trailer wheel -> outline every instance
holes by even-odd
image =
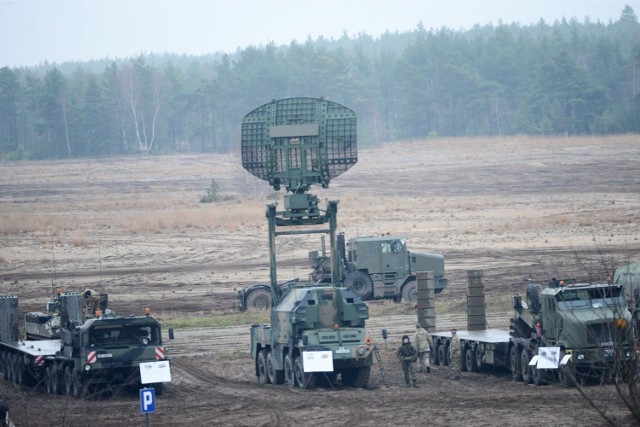
[[[0,351],[0,372],[2,375],[3,379],[6,379],[5,364],[5,353],[4,351]]]
[[[70,366],[66,366],[64,369],[63,377],[64,391],[66,395],[72,395],[72,374]]]
[[[291,387],[295,386],[295,375],[294,368],[293,359],[290,354],[286,354],[284,361],[284,374],[286,383]]]
[[[460,370],[463,371],[469,371],[468,367],[468,363],[467,356],[470,352],[468,347],[465,346],[462,350],[460,364]]]
[[[265,349],[259,352],[256,360],[258,376],[258,382],[261,384],[265,384],[269,383],[269,380],[267,372],[267,365],[266,363],[267,355],[269,351]]]
[[[9,368],[9,361],[10,355],[9,353],[5,351],[0,356],[0,361],[1,365],[0,367],[2,371],[3,378],[6,380],[10,380],[11,378],[11,371]]]
[[[475,365],[475,372],[479,372],[482,370],[483,364],[483,359],[484,355],[482,350],[481,350],[480,346],[476,346],[475,351],[474,349]]]
[[[475,350],[468,347],[467,348],[464,355],[465,359],[465,363],[467,371],[472,372],[477,372],[478,370],[476,360],[476,356],[477,346]]]
[[[510,365],[512,377],[513,381],[522,381],[522,374],[520,371],[520,350],[516,345],[512,345],[510,352]]]
[[[18,357],[14,354],[8,354],[7,357],[6,362],[8,375],[8,379],[11,380],[15,381],[15,371],[16,357]]]
[[[360,271],[356,271],[349,274],[345,279],[344,284],[346,288],[350,289],[359,297],[364,300],[369,299],[371,295],[373,289],[373,285],[371,277],[367,273]]]
[[[303,367],[303,362],[301,356],[297,356],[294,361],[294,369],[295,373],[296,383],[301,389],[310,389],[314,387],[315,383],[315,375],[312,373],[305,373]]]
[[[532,382],[533,378],[529,363],[531,359],[527,350],[523,349],[521,353],[521,357],[520,359],[521,363],[521,367],[522,379],[525,384],[529,384]]]
[[[23,384],[24,380],[24,364],[22,363],[22,359],[20,355],[16,355],[14,359],[14,373],[13,380],[14,378],[14,383],[18,385]]]
[[[264,289],[256,289],[250,292],[246,300],[246,305],[247,309],[252,309],[260,311],[265,311],[271,308],[272,299],[271,294],[268,290]]]
[[[284,381],[284,371],[275,369],[274,362],[273,358],[274,358],[272,351],[269,351],[266,358],[266,364],[267,374],[270,382],[274,384],[282,384]]]

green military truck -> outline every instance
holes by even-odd
[[[382,236],[360,237],[350,238],[346,244],[344,234],[339,234],[337,238],[338,254],[340,261],[340,278],[346,288],[350,289],[363,300],[378,299],[392,299],[398,302],[416,302],[416,273],[422,271],[433,271],[435,283],[435,293],[440,293],[447,285],[447,280],[445,276],[444,257],[439,254],[414,252],[408,250],[405,237],[399,236]],[[309,257],[312,268],[311,279],[315,282],[330,281],[330,258],[323,250],[321,254],[316,251],[310,252]]]
[[[624,380],[633,380],[636,374],[636,355],[631,330],[631,316],[628,310],[622,286],[605,283],[593,284],[554,280],[545,289],[540,285],[531,283],[527,285],[525,299],[518,295],[512,298],[514,313],[509,331],[495,330],[457,331],[461,342],[461,371],[476,371],[498,367],[509,369],[514,380],[538,385],[556,380],[568,386],[580,382],[620,376]],[[443,365],[449,365],[448,349],[451,338],[450,332],[433,332],[432,336],[435,349],[431,353],[434,357],[434,362]]]
[[[102,299],[101,309],[88,318],[83,311],[83,293],[59,293],[47,306],[47,313],[33,312],[25,314],[25,339],[20,338],[18,319],[18,296],[0,296],[0,370],[4,379],[19,384],[38,386],[43,383],[48,394],[66,394],[78,397],[85,396],[91,387],[97,391],[128,385],[140,385],[140,364],[150,362],[168,362],[162,342],[160,323],[148,315],[141,316],[118,316],[106,307],[106,295]],[[163,383],[151,384],[159,396],[163,391]]]
[[[368,385],[374,346],[368,339],[364,322],[369,318],[368,309],[361,299],[348,289],[329,286],[292,288],[271,311],[271,325],[254,324],[251,328],[251,355],[255,362],[255,374],[260,383],[287,384],[305,389],[313,387],[317,381],[326,381],[333,385],[339,379],[343,386],[364,387]],[[330,358],[330,368],[314,372],[308,365],[314,356]]]

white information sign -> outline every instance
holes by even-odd
[[[333,358],[332,351],[304,351],[303,354],[303,366],[304,372],[333,372]]]
[[[532,365],[537,356],[537,369],[557,369],[560,361],[559,357],[560,355],[560,347],[540,347],[538,350],[538,355],[533,357],[531,363]]]
[[[141,383],[144,384],[158,383],[171,382],[170,364],[168,360],[154,362],[140,363],[139,368],[140,369]]]

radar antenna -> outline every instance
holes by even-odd
[[[276,211],[277,203],[268,205],[266,214],[269,221],[269,240],[272,294],[277,283],[276,272],[275,237],[279,235],[325,233],[330,235],[332,266],[332,281],[334,285],[338,283],[338,260],[336,248],[336,218],[338,201],[328,201],[326,210],[319,209],[317,195],[307,193],[312,185],[320,185],[327,189],[331,179],[340,175],[352,167],[357,161],[357,116],[351,109],[334,102],[313,98],[289,98],[270,102],[255,109],[243,117],[241,131],[241,142],[242,164],[247,171],[268,183],[277,191],[284,187],[287,193],[284,197],[284,211]],[[320,225],[329,223],[329,229],[278,231],[277,227]]]

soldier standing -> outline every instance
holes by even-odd
[[[414,364],[417,359],[418,352],[411,343],[408,335],[404,335],[402,338],[402,343],[397,352],[397,357],[401,362],[405,381],[408,388],[412,385],[417,388],[416,379],[414,369]]]
[[[424,368],[428,374],[431,372],[430,367],[430,350],[432,346],[432,340],[431,336],[428,331],[423,328],[420,323],[416,323],[416,331],[414,335],[414,340],[418,354],[418,363],[417,372],[421,372]]]
[[[449,352],[449,358],[450,372],[451,374],[450,379],[459,379],[461,374],[460,372],[461,360],[461,343],[457,333],[456,329],[452,329],[451,334],[452,335],[450,343]]]

